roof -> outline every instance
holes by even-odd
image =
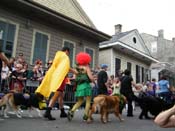
[[[134,56],[135,57],[144,61],[146,61],[150,63],[153,62],[151,61],[158,63],[156,62],[160,62],[159,61],[152,57],[148,49],[139,33],[137,29],[133,29],[135,30],[131,30],[126,32],[121,32],[115,34],[115,36],[114,34],[110,40],[106,41],[100,43],[100,49],[111,48],[113,48],[120,51],[125,54]],[[135,32],[138,37],[139,39],[140,37],[140,44],[144,47],[141,47],[145,50],[140,50],[130,44],[124,43],[122,40],[122,38],[128,35],[133,32]]]
[[[98,42],[101,42],[109,39],[112,37],[104,33],[82,23],[71,18],[53,10],[49,8],[31,0],[12,0],[14,1],[8,0],[1,0],[1,2],[0,7],[4,7],[9,9],[7,10],[12,10],[16,12],[16,14],[19,14],[23,16],[28,19],[35,20],[41,20],[44,22],[48,23],[49,25],[56,26],[65,30],[68,30],[72,32],[86,36],[91,38]]]
[[[44,6],[49,8],[50,9],[62,14],[82,23],[86,25],[95,29],[96,29],[95,25],[93,23],[89,18],[82,8],[81,7],[77,1],[78,0],[31,0],[38,3]]]
[[[111,48],[119,50],[123,53],[126,54],[133,56],[144,61],[150,62],[148,63],[154,62],[158,63],[159,61],[151,56],[148,55],[134,48],[132,48],[132,47],[125,44],[119,41],[115,42],[112,42],[114,43],[100,45],[100,49]]]
[[[107,43],[112,43],[120,41],[119,39],[127,35],[133,31],[132,29],[131,31],[123,32],[118,33],[114,35],[112,35],[112,38],[107,41],[101,42],[100,45],[109,44]]]

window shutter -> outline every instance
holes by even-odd
[[[7,23],[0,21],[0,32],[1,30],[3,34],[2,35],[2,39],[0,41],[0,48],[4,51],[5,44],[4,41],[5,43],[4,39],[5,35],[4,36],[5,32],[6,24]]]
[[[12,24],[7,23],[2,21],[0,21],[0,31],[1,31],[3,32],[2,37],[2,39],[0,41],[0,47],[4,52],[7,56],[7,57],[11,57],[11,55],[13,51],[14,40],[15,36],[16,26]]]
[[[47,47],[48,41],[48,36],[44,34],[42,34],[38,32],[36,32],[35,37],[34,53],[33,56],[33,63],[36,61],[34,60],[41,59],[43,62],[44,65],[46,62]]]
[[[86,53],[88,53],[91,57],[91,61],[90,66],[92,69],[94,64],[93,55],[94,53],[92,49],[87,48],[85,49]]]
[[[140,83],[140,66],[136,65],[136,83]]]
[[[120,73],[121,66],[121,59],[117,58],[115,58],[115,76],[118,77],[122,74],[120,74],[121,72]]]
[[[70,59],[70,65],[73,66],[73,59],[74,49],[73,51],[74,47],[74,44],[68,41],[64,41],[64,45],[65,47],[69,47],[70,51],[69,57]]]

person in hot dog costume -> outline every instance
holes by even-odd
[[[67,117],[67,115],[64,110],[63,105],[63,96],[64,96],[63,92],[66,85],[67,79],[68,79],[67,76],[68,72],[71,70],[70,65],[70,60],[68,54],[69,56],[70,49],[67,47],[63,47],[61,51],[57,51],[55,57],[51,66],[47,72],[39,87],[37,88],[36,93],[39,93],[43,95],[44,97],[49,98],[52,92],[54,92],[54,94],[51,98],[49,102],[47,109],[46,107],[46,112],[44,113],[44,117],[47,118],[49,119],[47,120],[55,120],[55,119],[51,114],[52,107],[53,107],[55,103],[58,99],[59,97],[59,105],[61,112],[60,117]]]

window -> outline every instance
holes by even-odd
[[[132,67],[132,64],[129,62],[127,62],[127,69],[131,72],[132,70],[131,71]],[[132,74],[133,73],[131,73],[131,74]]]
[[[91,56],[91,60],[90,67],[93,68],[94,66],[94,50],[89,48],[85,48],[85,52],[89,54]]]
[[[146,81],[147,81],[151,79],[151,70],[147,69],[145,69],[145,75],[146,79],[145,77]]]
[[[151,51],[152,53],[156,53],[157,51],[157,42],[152,42],[151,45]]]
[[[7,57],[11,57],[12,55],[14,45],[15,33],[16,29],[16,25],[8,23],[1,21],[0,22],[0,30],[1,34],[0,43],[0,48],[3,50]]]
[[[70,41],[66,40],[64,40],[64,45],[65,47],[69,47],[70,48],[70,52],[69,56],[70,60],[70,65],[73,66],[74,62],[73,64],[74,60],[74,43]]]
[[[43,63],[43,65],[45,65],[47,60],[47,50],[49,46],[48,45],[48,35],[45,34],[40,32],[35,32],[34,41],[33,57],[32,62],[33,64],[37,59],[41,59]]]
[[[144,67],[142,67],[142,82],[146,81],[145,80],[145,76]]]
[[[135,37],[133,37],[133,42],[136,44],[137,41]]]
[[[115,58],[115,76],[118,77],[119,77],[121,72],[120,73],[121,64],[121,60],[117,58]]]
[[[140,83],[140,66],[136,65],[136,83]]]

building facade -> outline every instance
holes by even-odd
[[[159,30],[158,32],[158,36],[155,36],[150,34],[142,33],[141,35],[146,45],[148,46],[151,53],[155,58],[159,60],[159,63],[151,65],[151,71],[152,77],[157,79],[158,81],[161,77],[162,76],[166,76],[169,80],[171,85],[175,85],[175,57],[174,53],[175,47],[175,38],[172,38],[172,40],[167,40],[169,39],[164,38],[164,30]]]
[[[122,32],[122,25],[120,25],[120,24],[115,26],[115,33],[109,41],[101,42],[100,45],[100,54],[99,58],[100,64],[105,63],[109,65],[109,75],[112,75],[119,76],[121,72],[125,70],[125,69],[129,69],[131,72],[131,74],[136,82],[139,83],[145,82],[151,78],[150,73],[149,66],[150,68],[151,63],[156,62],[154,63],[158,62],[157,60],[152,57],[148,49],[138,31],[137,29],[125,32]]]
[[[108,39],[111,37],[104,33],[97,30],[78,3],[74,0],[37,0],[12,0],[14,1],[6,0],[1,0],[0,9],[0,46],[8,57],[16,57],[19,53],[23,53],[26,60],[31,66],[37,58],[41,59],[45,63],[54,57],[56,52],[64,46],[68,46],[71,50],[70,57],[71,62],[71,66],[75,66],[75,56],[79,51],[84,51],[90,54],[92,58],[91,66],[92,68],[98,65],[99,47],[98,43]],[[68,10],[70,12],[64,12]]]

